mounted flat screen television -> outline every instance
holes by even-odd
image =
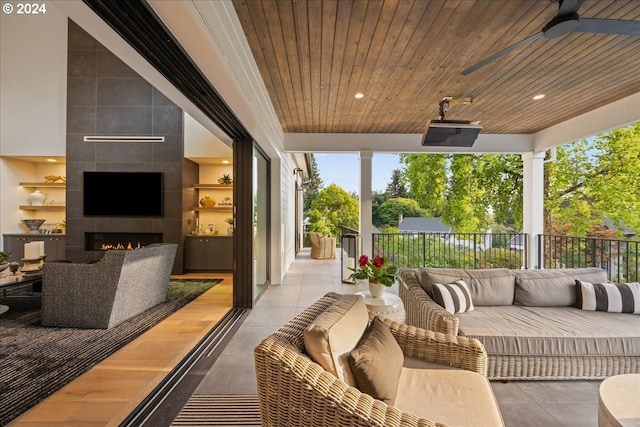
[[[104,172],[84,171],[84,216],[153,216],[158,217],[163,215],[163,172]]]

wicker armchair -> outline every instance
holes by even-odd
[[[336,241],[335,237],[324,236],[320,233],[314,232],[310,232],[311,248],[311,257],[315,259],[331,259],[335,258]]]
[[[305,355],[303,331],[317,316],[335,302],[341,295],[329,293],[271,335],[255,348],[254,353],[262,426],[387,426],[391,427],[428,426],[444,426],[429,419],[423,419],[377,400],[340,380]],[[440,364],[464,369],[485,375],[487,358],[483,346],[476,340],[429,331],[384,319],[384,323],[389,327],[405,355]]]

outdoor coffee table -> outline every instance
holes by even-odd
[[[601,384],[599,390],[598,421],[598,427],[635,427],[640,425],[640,374],[623,374],[607,378]]]

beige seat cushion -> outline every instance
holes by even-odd
[[[358,295],[342,295],[341,298],[319,315],[304,331],[304,341],[306,350],[309,357],[328,371],[352,386],[356,387],[356,383],[351,372],[348,361],[349,353],[356,347],[368,325],[368,313],[363,298]]]
[[[419,369],[404,367],[401,373],[396,400],[394,406],[403,411],[409,412],[419,417],[427,418],[450,426],[463,427],[499,427],[504,425],[496,400],[488,380],[480,374],[464,370],[446,369]]]
[[[503,307],[478,307],[473,311],[456,315],[459,319],[459,334],[471,338],[476,338],[484,345],[486,352],[491,355],[590,356],[633,356],[640,355],[640,316],[629,314],[585,311],[572,307],[541,307],[505,306]]]
[[[539,270],[521,270],[515,271],[516,278],[515,283],[515,305],[542,307],[547,306],[556,307],[572,307],[577,305],[577,294],[575,284],[576,279],[594,283],[605,283],[607,279],[607,274],[605,270],[598,268],[582,268]]]

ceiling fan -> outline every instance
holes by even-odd
[[[584,0],[550,0],[559,3],[559,10],[555,17],[548,22],[541,31],[510,46],[480,61],[460,73],[463,75],[467,75],[499,59],[515,50],[526,46],[541,38],[549,39],[563,36],[572,32],[585,33],[599,33],[632,36],[640,36],[640,21],[610,19],[584,18],[579,17],[578,11]]]

